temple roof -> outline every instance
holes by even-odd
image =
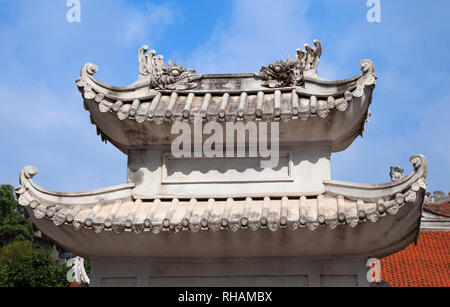
[[[393,287],[450,287],[450,231],[421,231],[416,244],[411,244],[405,249],[395,254],[383,259],[381,263],[382,271],[382,280],[387,282]]]
[[[220,195],[220,188],[207,189],[207,194],[191,194],[190,186],[162,195],[140,195],[143,175],[139,174],[128,180],[135,182],[115,187],[80,193],[58,193],[41,188],[31,180],[39,170],[29,166],[22,171],[16,193],[19,203],[24,206],[39,229],[66,249],[82,256],[116,257],[174,257],[174,247],[182,249],[178,257],[267,257],[278,256],[325,257],[355,255],[377,257],[384,256],[402,249],[417,237],[427,184],[428,162],[424,156],[416,155],[410,159],[414,169],[407,177],[402,170],[391,169],[392,183],[372,185],[326,180],[329,176],[324,172],[319,179],[320,189],[312,191],[296,186],[286,192],[282,190],[261,188],[254,190],[239,189]],[[92,64],[85,65],[77,82],[93,124],[97,126],[98,133],[132,158],[134,153],[158,146],[158,154],[148,156],[159,169],[160,152],[171,144],[171,124],[180,121],[192,124],[199,119],[203,122],[280,122],[279,141],[281,145],[303,147],[318,144],[327,150],[326,161],[331,153],[344,150],[363,132],[368,116],[376,81],[373,63],[367,59],[360,62],[362,74],[342,81],[328,81],[318,77],[317,70],[323,46],[315,40],[315,48],[305,44],[305,50],[298,50],[294,60],[279,61],[261,69],[259,73],[241,74],[202,75],[171,62],[164,64],[162,56],[144,46],[138,52],[140,78],[129,87],[117,87],[104,84],[93,78],[98,68]],[[148,169],[154,166],[139,164],[139,168]],[[308,179],[311,173],[306,172],[300,175]]]
[[[450,217],[450,202],[444,202],[446,203],[434,204],[424,204],[424,210],[425,210],[431,213],[445,217]]]
[[[444,231],[442,230],[450,231],[450,205],[447,201],[446,203],[436,204],[424,204],[424,208],[422,216],[422,220],[421,227],[422,229],[431,230]]]
[[[198,74],[194,71],[172,63],[164,64],[162,56],[156,56],[155,50],[146,54],[148,46],[142,47],[139,52],[140,74],[138,80],[130,86],[120,87],[107,85],[95,79],[94,75],[98,69],[94,64],[89,63],[84,66],[77,84],[83,96],[86,109],[90,111],[92,119],[103,139],[111,142],[122,150],[131,147],[152,145],[142,141],[156,138],[151,131],[153,125],[161,125],[177,121],[193,122],[196,117],[206,121],[230,122],[241,121],[278,121],[296,126],[299,130],[315,128],[319,135],[310,137],[301,133],[297,135],[298,141],[332,141],[333,151],[341,151],[351,144],[355,137],[363,133],[365,123],[369,115],[368,111],[376,81],[375,69],[372,61],[364,60],[360,63],[362,74],[352,78],[340,81],[328,81],[318,76],[316,69],[322,53],[322,45],[315,40],[315,48],[305,44],[305,50],[298,50],[294,60],[279,61],[261,69],[260,73],[244,74]],[[124,136],[122,131],[140,131],[139,139],[129,135]],[[331,121],[335,123],[335,134],[327,132]],[[305,124],[305,122],[313,119],[314,124]],[[160,144],[165,137],[156,142]]]
[[[415,170],[409,175],[394,182],[381,185],[366,185],[338,182],[325,182],[325,193],[307,197],[302,195],[278,196],[267,195],[259,197],[230,197],[226,199],[217,198],[213,193],[209,199],[158,198],[151,200],[142,200],[135,197],[132,192],[134,185],[130,184],[95,191],[80,193],[59,193],[46,190],[36,185],[31,178],[37,174],[37,168],[27,167],[22,171],[20,179],[21,185],[15,190],[20,204],[28,208],[35,221],[48,220],[58,227],[71,225],[77,230],[91,231],[96,233],[109,232],[153,235],[166,232],[183,232],[189,230],[195,233],[208,230],[213,232],[231,230],[232,232],[249,229],[254,231],[267,229],[274,232],[286,229],[293,231],[303,228],[313,231],[320,228],[340,229],[347,226],[353,228],[368,222],[377,223],[391,215],[395,215],[402,210],[418,212],[419,220],[426,188],[427,160],[422,156],[415,156],[410,158]],[[59,228],[54,228],[49,236],[55,235]]]

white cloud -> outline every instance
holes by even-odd
[[[450,158],[445,144],[450,143],[450,103],[450,93],[446,90],[449,79],[447,57],[448,44],[444,38],[450,24],[436,21],[443,18],[447,11],[425,3],[416,9],[404,7],[405,1],[386,2],[383,7],[383,22],[376,25],[369,25],[365,20],[365,3],[355,8],[353,0],[341,1],[333,7],[331,16],[321,16],[322,11],[314,12],[313,22],[308,21],[307,14],[318,2],[291,0],[280,1],[260,0],[233,0],[230,14],[217,22],[212,35],[191,52],[178,51],[177,62],[196,69],[200,73],[250,72],[259,71],[260,67],[295,54],[295,50],[317,38],[324,42],[324,53],[319,70],[319,74],[332,80],[351,77],[353,72],[359,73],[359,59],[376,56],[375,62],[380,79],[374,95],[373,116],[363,140],[359,139],[346,151],[333,156],[333,179],[376,183],[388,181],[389,166],[398,165],[410,171],[408,159],[411,154],[424,153],[430,158],[429,180],[433,189],[448,190]],[[7,144],[0,155],[4,163],[0,164],[0,182],[16,182],[19,169],[29,163],[35,164],[43,169],[38,181],[42,180],[44,186],[60,190],[75,190],[106,186],[124,182],[125,157],[110,145],[103,145],[95,133],[95,128],[89,124],[89,114],[83,110],[82,101],[73,83],[82,64],[90,60],[100,66],[99,79],[108,83],[117,84],[137,73],[136,50],[144,42],[155,48],[169,27],[183,21],[183,15],[174,3],[133,2],[104,0],[82,1],[82,24],[70,24],[65,21],[66,8],[65,1],[43,0],[39,1],[17,0],[8,21],[1,20],[0,39],[5,42],[0,49],[0,106],[0,131]],[[204,32],[200,28],[194,39],[198,39]],[[419,19],[425,13],[436,17]],[[315,37],[312,33],[324,33],[323,37]],[[345,23],[335,22],[339,18],[346,18]]]
[[[149,2],[145,2],[145,9],[140,9],[130,8],[120,13],[127,17],[122,19],[122,31],[117,35],[117,39],[121,42],[127,44],[137,42],[142,42],[146,40],[150,37],[157,39],[166,32],[167,27],[175,23],[183,20],[183,17],[181,13],[175,6],[170,3],[164,3],[160,5],[155,5]]]
[[[96,133],[96,128],[90,124],[89,115],[84,109],[81,96],[76,89],[74,82],[82,65],[93,58],[109,63],[120,62],[119,71],[128,65],[135,74],[138,70],[137,63],[133,66],[135,58],[122,60],[128,49],[136,53],[135,46],[143,42],[158,40],[170,25],[183,19],[179,11],[172,3],[154,4],[147,2],[137,2],[130,6],[130,2],[104,0],[82,1],[82,23],[69,23],[65,20],[67,9],[64,1],[44,0],[38,1],[18,0],[10,5],[8,21],[0,20],[0,38],[4,43],[0,49],[0,135],[4,143],[0,154],[0,183],[17,184],[20,170],[27,165],[34,165],[42,169],[36,181],[49,189],[65,191],[87,190],[120,184],[126,181],[126,157],[111,145],[104,145]],[[125,79],[120,73],[109,73],[117,79]]]
[[[310,1],[301,1],[290,0],[282,1],[260,0],[234,0],[231,15],[227,21],[221,21],[217,23],[213,35],[197,49],[189,55],[184,63],[202,73],[238,73],[259,71],[262,65],[267,65],[279,59],[285,59],[288,55],[295,56],[295,50],[302,47],[306,43],[311,43],[311,32],[305,17]]]

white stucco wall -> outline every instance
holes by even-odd
[[[280,151],[278,168],[266,169],[261,168],[260,161],[266,159],[258,158],[170,158],[170,149],[144,150],[133,150],[129,152],[128,173],[128,181],[137,184],[133,194],[140,197],[150,196],[169,195],[173,197],[187,198],[204,196],[208,198],[212,196],[216,197],[242,194],[243,197],[258,195],[285,195],[302,193],[315,195],[324,191],[322,180],[330,180],[330,160],[331,150],[329,146],[320,144],[314,145],[283,146]]]

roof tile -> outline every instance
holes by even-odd
[[[437,204],[428,205],[426,204],[424,205],[424,209],[433,213],[434,213],[448,217],[450,217],[450,204],[449,202],[445,202],[447,203]]]
[[[432,232],[422,231],[419,236],[417,245],[412,244],[405,249],[391,256],[382,259],[382,279],[394,287],[450,287],[450,232]]]

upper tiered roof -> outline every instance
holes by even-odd
[[[77,84],[83,96],[86,109],[90,111],[92,119],[103,139],[111,142],[123,151],[131,147],[148,147],[152,145],[170,144],[170,129],[154,127],[178,121],[193,122],[195,117],[199,116],[205,121],[231,122],[238,121],[279,121],[285,124],[281,129],[280,142],[313,141],[329,142],[334,152],[341,151],[348,147],[358,135],[363,134],[365,122],[368,118],[372,95],[376,80],[373,63],[369,60],[364,60],[360,63],[362,74],[352,78],[340,81],[328,81],[318,76],[316,69],[322,53],[322,44],[315,40],[315,48],[305,44],[305,50],[298,50],[294,60],[279,61],[261,69],[260,73],[244,74],[200,74],[171,62],[164,64],[162,56],[157,56],[154,50],[147,53],[149,47],[143,46],[139,51],[139,79],[128,87],[111,86],[94,79],[98,67],[90,63],[84,66]],[[283,131],[302,131],[283,134]]]
[[[450,287],[450,231],[421,231],[416,243],[410,245],[405,249],[382,260],[382,280],[386,281],[393,287]]]

